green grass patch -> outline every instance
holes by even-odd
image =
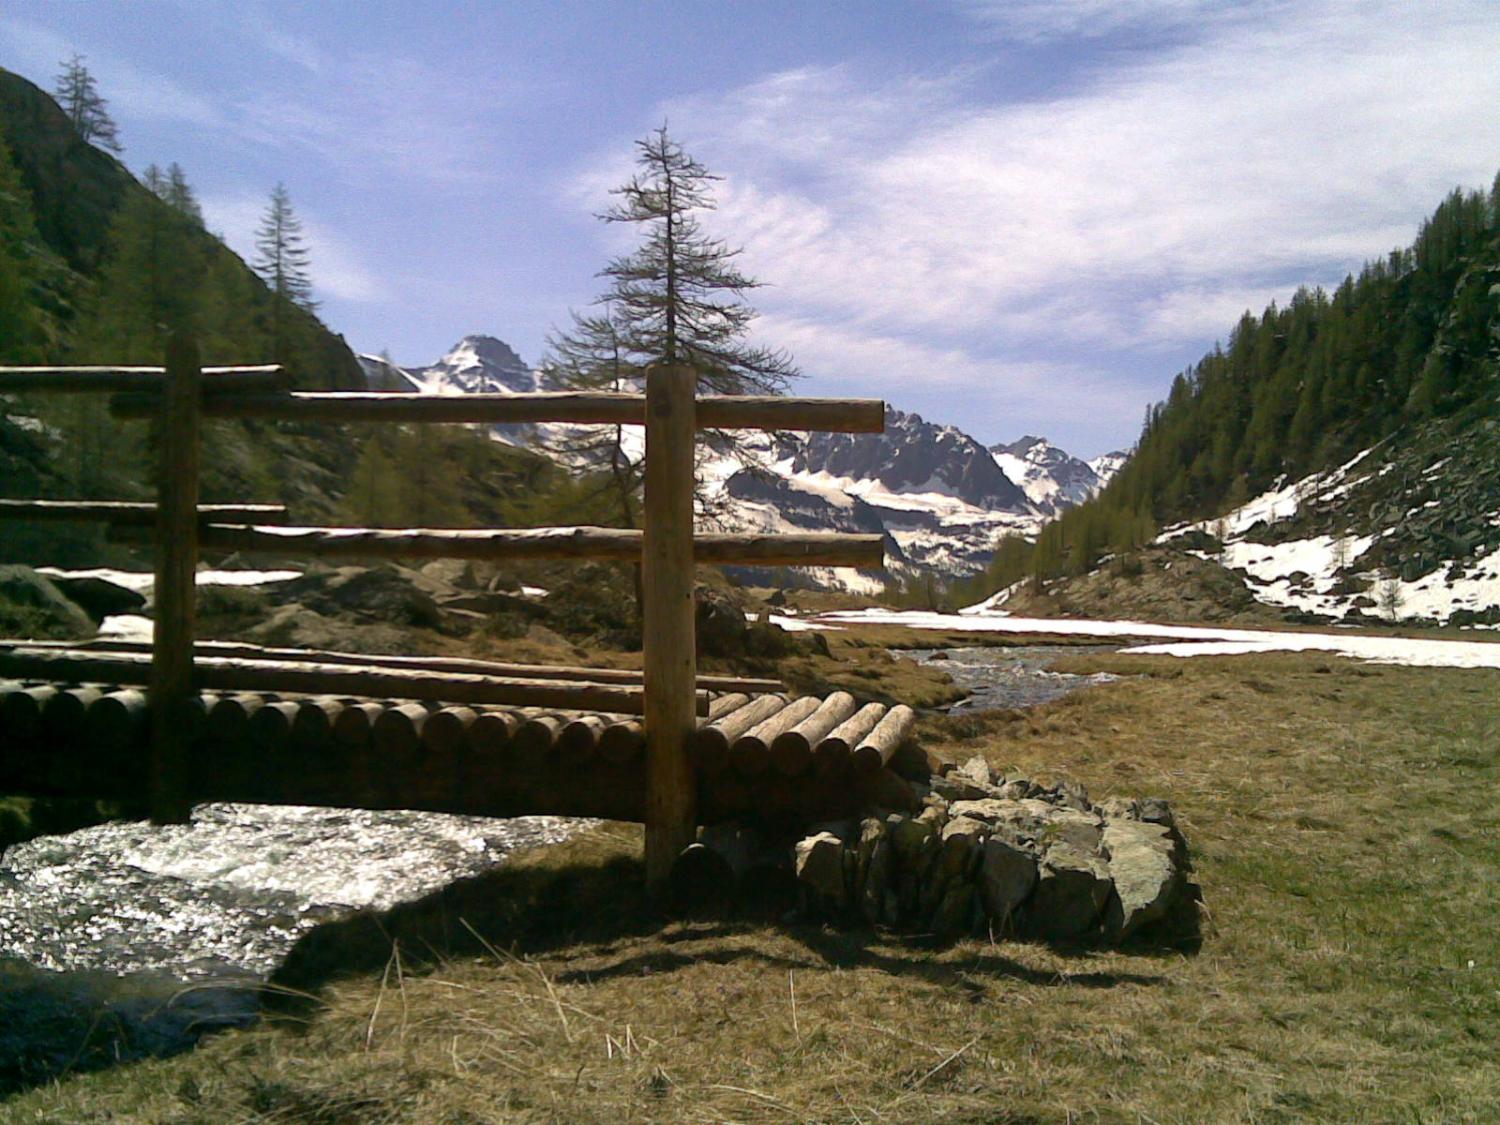
[[[1194,955],[1160,949],[1072,952],[1010,941],[938,945],[895,935],[741,919],[686,923],[653,919],[639,897],[639,830],[611,824],[416,907],[319,930],[289,963],[285,982],[311,998],[257,1028],[215,1036],[189,1054],[81,1075],[11,1098],[0,1114],[13,1121],[1123,1122],[1494,1122],[1500,1102],[1494,1035],[1500,1024],[1500,706],[1500,673],[1371,667],[1314,654],[1195,659],[1089,655],[1077,664],[1131,676],[1030,711],[923,720],[928,746],[957,760],[979,752],[1006,768],[1082,780],[1094,795],[1163,795],[1178,809],[1203,891],[1203,947]]]

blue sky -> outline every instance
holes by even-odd
[[[9,0],[0,10],[0,63],[49,88],[62,57],[82,52],[115,116],[131,169],[178,160],[201,197],[210,226],[244,254],[271,187],[283,180],[306,227],[323,318],[357,349],[426,364],[466,333],[497,334],[535,363],[550,331],[600,292],[596,271],[629,235],[592,217],[631,170],[632,142],[665,119],[687,150],[724,177],[709,229],[744,249],[744,267],[760,280],[758,338],[790,350],[806,374],[805,393],[878,396],[991,442],[1038,432],[1085,456],[1132,443],[1145,407],[1238,318],[1303,284],[1326,284],[1400,243],[1452,186],[1488,186],[1500,165],[1500,5],[1493,3],[1205,3],[1188,0],[962,0],[945,3],[505,3]]]

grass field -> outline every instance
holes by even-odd
[[[1164,795],[1179,812],[1203,894],[1201,946],[1102,952],[983,940],[941,947],[919,938],[745,919],[669,923],[651,918],[639,898],[639,831],[610,824],[417,908],[327,928],[293,954],[284,982],[301,993],[278,1020],[211,1038],[192,1054],[72,1076],[0,1103],[0,1120],[35,1122],[719,1122],[1460,1122],[1500,1122],[1500,672],[1363,666],[1308,654],[1198,659],[1076,655],[1058,668],[1126,672],[1132,677],[1031,711],[928,720],[928,747],[961,760],[974,752],[1040,777],[1075,776],[1095,795]]]

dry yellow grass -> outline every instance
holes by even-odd
[[[1174,802],[1190,843],[1205,903],[1201,949],[1063,950],[1003,941],[932,947],[917,939],[743,920],[668,924],[652,920],[637,897],[639,833],[611,825],[436,901],[380,920],[331,928],[299,950],[285,977],[317,999],[251,1031],[219,1035],[188,1055],[73,1077],[0,1104],[0,1119],[33,1122],[717,1122],[1492,1122],[1500,1120],[1500,812],[1500,673],[1384,668],[1304,656],[1172,659],[1087,656],[1075,662],[1137,675],[1028,713],[929,721],[928,739],[957,758],[981,751],[1005,767],[1080,778],[1094,794],[1159,794]]]

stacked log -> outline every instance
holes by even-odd
[[[493,815],[546,813],[637,818],[643,808],[645,724],[629,713],[258,691],[205,692],[185,700],[180,721],[192,747],[191,795],[194,800],[279,801],[376,808],[422,808]],[[703,823],[762,811],[773,817],[821,819],[857,798],[898,808],[910,798],[888,767],[895,750],[909,737],[916,717],[910,708],[858,703],[846,692],[824,698],[728,693],[712,699],[694,735],[693,750]],[[144,793],[149,713],[147,692],[110,683],[54,684],[0,680],[0,790],[49,796],[125,797]]]

